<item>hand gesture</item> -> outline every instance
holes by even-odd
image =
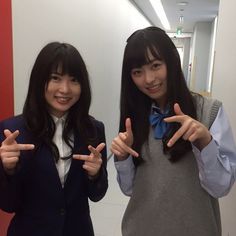
[[[102,163],[102,156],[100,152],[102,151],[105,146],[105,143],[101,143],[95,148],[89,144],[88,148],[91,153],[89,154],[91,155],[81,155],[77,154],[73,155],[73,158],[79,160],[83,160],[84,162],[83,167],[87,172],[90,177],[95,177],[98,173],[101,167]]]
[[[176,114],[175,116],[169,117],[164,119],[164,121],[169,123],[174,122],[182,123],[181,124],[181,126],[171,138],[168,143],[167,146],[172,147],[178,139],[182,137],[185,140],[187,140],[191,142],[200,150],[201,150],[207,145],[208,145],[211,140],[211,135],[208,129],[201,123],[187,115],[184,114],[181,109],[178,103],[174,103],[174,110]]]
[[[110,150],[118,159],[119,160],[123,160],[127,158],[129,154],[133,156],[137,157],[140,155],[135,151],[131,148],[131,147],[133,143],[133,134],[131,126],[131,122],[130,118],[127,118],[125,122],[126,131],[124,132],[120,132],[117,137],[114,138],[112,142]]]
[[[6,129],[4,131],[5,139],[2,143],[0,149],[0,158],[2,162],[4,170],[8,173],[12,173],[14,170],[19,160],[20,155],[20,151],[25,150],[30,150],[34,149],[34,145],[32,144],[18,144],[15,139],[16,139],[19,134],[19,132],[17,129],[16,131],[12,133],[10,130]]]

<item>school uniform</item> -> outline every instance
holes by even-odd
[[[131,196],[122,221],[122,235],[127,236],[141,236],[145,235],[154,236],[190,236],[221,236],[221,224],[218,197],[227,194],[234,181],[234,176],[232,172],[235,170],[236,150],[229,125],[226,119],[224,125],[227,129],[223,129],[224,140],[229,140],[232,145],[230,148],[226,141],[219,139],[220,143],[214,140],[220,136],[215,127],[214,120],[219,118],[219,111],[222,106],[221,102],[213,99],[203,98],[197,95],[194,96],[197,112],[197,119],[201,122],[208,128],[215,131],[212,140],[206,149],[214,150],[209,153],[208,158],[201,158],[195,147],[176,163],[169,162],[167,155],[163,153],[163,147],[162,140],[154,138],[154,130],[150,128],[148,140],[142,147],[141,151],[141,155],[144,160],[143,163],[136,167],[133,165],[131,157],[124,161],[115,161],[118,174],[117,178],[121,188],[125,194]],[[202,150],[202,156],[206,150]]]
[[[1,164],[0,169],[0,208],[7,212],[15,213],[8,229],[8,236],[90,236],[94,235],[89,209],[88,199],[96,202],[103,198],[106,192],[108,185],[106,166],[106,152],[105,148],[101,153],[103,158],[103,163],[98,176],[96,179],[90,179],[82,166],[84,161],[72,159],[65,183],[62,185],[55,162],[55,160],[48,146],[43,143],[37,143],[34,138],[27,130],[25,126],[23,117],[21,115],[16,117],[11,118],[0,123],[0,143],[5,139],[3,132],[5,128],[12,131],[19,130],[20,134],[16,140],[19,143],[31,143],[35,144],[35,149],[30,151],[22,151],[14,175],[6,175]],[[84,154],[89,155],[90,153],[80,136],[74,133],[74,143],[73,154]],[[105,141],[104,125],[100,121],[92,120],[97,130],[98,138],[98,144]]]

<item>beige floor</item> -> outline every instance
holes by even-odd
[[[129,198],[122,194],[119,188],[118,184],[116,180],[116,171],[114,165],[112,157],[108,162],[107,169],[108,170],[109,186],[106,196],[100,201],[96,203],[90,202],[91,217],[92,217],[95,234],[95,236],[121,236],[121,220]]]

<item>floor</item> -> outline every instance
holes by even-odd
[[[116,180],[116,172],[113,161],[113,157],[108,161],[107,168],[108,172],[109,184],[108,190],[104,198],[100,201],[96,203],[90,202],[90,208],[95,234],[95,236],[121,236],[121,220],[125,209],[129,199],[129,197],[127,197],[122,193]]]

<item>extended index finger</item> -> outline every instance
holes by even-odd
[[[124,143],[120,144],[117,144],[123,151],[135,157],[138,157],[139,155],[137,152],[126,144]]]
[[[185,131],[182,125],[175,133],[168,142],[167,145],[169,147],[173,146],[179,139],[180,138],[182,137]]]
[[[166,122],[169,123],[174,122],[183,123],[185,119],[185,116],[183,115],[175,115],[170,117],[164,118],[165,123]]]
[[[35,146],[32,144],[17,144],[18,150],[22,151],[25,150],[33,150]]]

